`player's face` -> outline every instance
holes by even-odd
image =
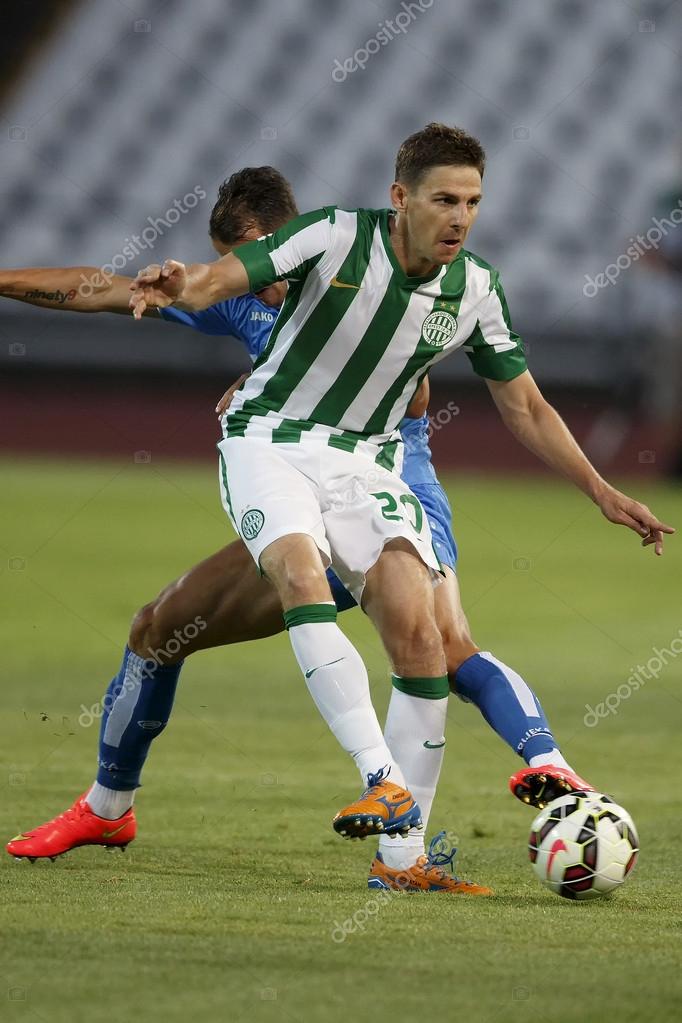
[[[257,297],[266,305],[278,308],[282,305],[286,296],[287,288],[286,282],[278,282],[256,293]],[[235,245],[226,245],[217,239],[211,238],[213,247],[220,257],[227,254],[240,244],[262,237],[266,232],[258,225],[254,225],[245,231],[243,235]]]
[[[461,250],[477,215],[481,196],[481,176],[476,168],[468,166],[438,166],[429,170],[415,188],[397,184],[393,186],[392,195],[395,206],[406,220],[408,244],[411,256],[432,264],[447,264],[453,261]]]

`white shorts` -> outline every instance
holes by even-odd
[[[419,501],[397,474],[380,466],[367,454],[340,450],[319,439],[304,438],[300,443],[279,443],[247,437],[223,439],[218,445],[220,459],[219,476],[223,505],[234,527],[244,541],[257,565],[264,550],[277,539],[293,533],[304,533],[313,537],[327,567],[329,563],[359,604],[368,570],[374,565],[388,540],[399,537],[407,539],[435,577],[440,571],[440,564],[433,548],[429,523]]]

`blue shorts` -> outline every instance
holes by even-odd
[[[410,489],[419,499],[425,511],[431,530],[434,549],[442,565],[456,570],[457,548],[451,525],[451,510],[447,496],[439,483],[410,484]],[[327,569],[327,576],[338,611],[342,612],[356,606],[356,602],[332,569]]]

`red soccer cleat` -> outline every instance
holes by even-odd
[[[509,781],[509,789],[521,802],[541,809],[554,800],[571,792],[596,792],[594,787],[571,770],[550,764],[527,767],[512,775]]]
[[[17,858],[26,858],[33,862],[39,858],[55,858],[74,848],[85,845],[100,845],[110,848],[119,848],[123,851],[136,835],[136,820],[133,808],[115,820],[102,818],[93,813],[84,796],[80,796],[71,807],[61,814],[31,831],[19,834],[6,845],[7,852]]]

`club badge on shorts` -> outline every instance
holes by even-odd
[[[436,309],[429,313],[423,322],[421,336],[428,345],[440,348],[447,344],[454,337],[457,327],[457,317],[444,309]]]
[[[240,530],[243,537],[247,540],[253,540],[258,535],[262,528],[264,523],[264,514],[258,509],[251,509],[244,514],[241,521]]]

